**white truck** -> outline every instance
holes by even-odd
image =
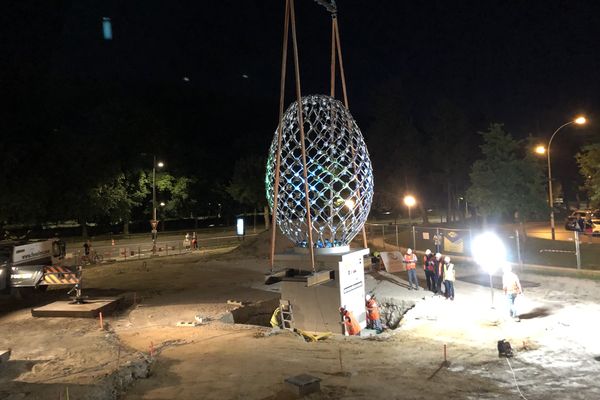
[[[76,285],[80,280],[75,268],[66,267],[62,265],[65,253],[65,243],[57,239],[37,241],[0,241],[0,293],[11,293],[12,288],[21,289],[33,289],[44,290],[51,286],[61,286]]]

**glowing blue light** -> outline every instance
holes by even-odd
[[[103,36],[105,40],[113,40],[111,19],[108,17],[103,17],[102,22],[103,32]]]

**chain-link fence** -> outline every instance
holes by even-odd
[[[508,261],[518,264],[529,264],[579,268],[600,269],[600,243],[594,243],[589,236],[574,232],[564,240],[553,240],[536,237],[528,237],[523,227],[518,225],[513,227],[506,226],[495,231],[505,245]],[[369,223],[365,225],[367,236],[374,249],[386,251],[410,248],[419,251],[430,249],[433,253],[438,252],[449,255],[472,257],[471,241],[483,231],[476,229],[451,228]]]

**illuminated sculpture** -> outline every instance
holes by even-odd
[[[367,218],[372,203],[373,191],[372,167],[363,137],[355,121],[342,103],[329,96],[321,95],[302,96],[308,186],[314,247],[346,246],[359,233]],[[296,101],[286,111],[282,120],[280,174],[277,207],[277,224],[283,233],[298,246],[306,246],[308,242],[308,231],[301,145]],[[276,131],[270,149],[267,163],[266,184],[268,202],[273,212],[277,147],[279,131]]]

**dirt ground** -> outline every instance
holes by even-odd
[[[479,273],[471,267],[457,265],[456,301],[449,301],[425,291],[408,291],[402,273],[393,279],[383,274],[366,274],[366,284],[382,302],[388,299],[415,301],[416,306],[407,312],[399,328],[370,339],[335,335],[321,342],[307,342],[292,332],[274,332],[266,327],[220,321],[238,306],[227,300],[256,304],[278,298],[277,288],[263,285],[268,265],[264,243],[257,242],[227,255],[195,253],[149,261],[96,266],[85,271],[85,284],[96,293],[124,293],[136,303],[106,318],[106,330],[100,330],[98,320],[58,318],[32,318],[28,307],[11,305],[0,312],[0,349],[12,348],[11,362],[0,368],[0,399],[64,399],[67,388],[71,399],[292,399],[283,382],[286,377],[306,373],[321,378],[321,392],[310,395],[309,399],[429,399],[439,397],[458,399],[600,399],[600,385],[596,382],[600,369],[600,343],[597,339],[600,310],[600,285],[598,281],[521,273],[520,278],[528,284],[520,308],[522,322],[508,321],[501,291],[495,290],[495,310],[491,308],[490,287],[472,283]],[[496,342],[506,338],[517,352],[510,362],[497,356]],[[176,327],[178,322],[194,320],[199,315],[206,323],[193,327]],[[46,293],[43,302],[59,297],[59,293]],[[449,365],[443,365],[445,344]]]

